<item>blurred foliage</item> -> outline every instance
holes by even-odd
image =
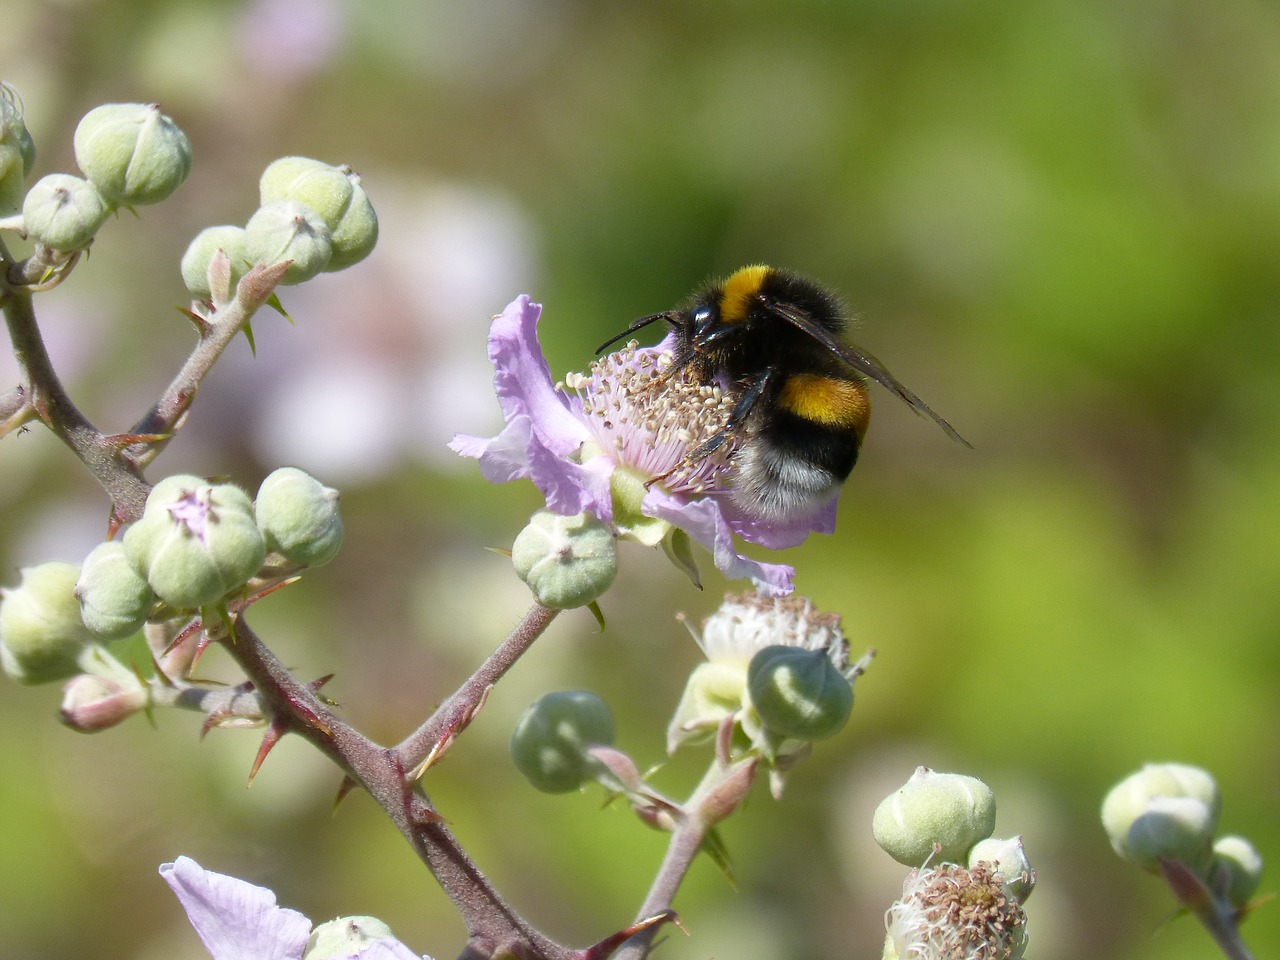
[[[41,173],[69,169],[74,123],[97,102],[155,99],[192,136],[193,176],[170,202],[109,224],[71,282],[38,302],[50,347],[90,417],[106,429],[127,427],[166,382],[192,341],[179,315],[178,253],[202,226],[247,218],[263,166],[291,152],[354,165],[385,222],[379,250],[359,267],[283,294],[297,326],[261,316],[256,359],[239,343],[216,369],[159,469],[228,475],[250,488],[280,462],[295,462],[341,488],[349,540],[337,562],[256,608],[254,625],[302,675],[339,674],[328,689],[357,724],[385,742],[400,737],[477,664],[526,604],[505,562],[482,548],[507,545],[538,501],[531,486],[491,487],[441,449],[451,433],[497,425],[484,362],[485,320],[521,291],[545,303],[543,338],[556,373],[585,367],[595,345],[632,318],[677,303],[700,279],[758,260],[801,270],[844,290],[860,319],[855,336],[974,442],[969,452],[879,393],[876,422],[843,497],[840,530],[791,552],[800,590],[844,617],[854,645],[879,649],[846,731],[795,773],[780,804],[761,791],[724,829],[738,888],[698,863],[677,904],[692,938],[672,933],[662,957],[875,958],[902,872],[869,842],[870,811],[920,763],[983,777],[1000,799],[999,833],[1022,833],[1041,880],[1030,906],[1034,957],[1173,960],[1214,956],[1211,943],[1164,892],[1111,854],[1096,817],[1103,792],[1147,759],[1205,765],[1225,792],[1224,829],[1249,836],[1273,865],[1262,890],[1276,890],[1280,662],[1280,9],[1265,1],[899,0],[598,3],[585,0],[259,0],[253,3],[0,0],[0,63],[24,97]],[[337,776],[300,743],[286,744],[245,792],[255,735],[219,731],[200,741],[197,717],[163,715],[83,739],[56,724],[57,691],[4,685],[0,701],[0,959],[204,957],[155,866],[180,854],[265,885],[311,918],[376,913],[417,949],[446,957],[461,944],[461,927],[429,877],[367,799],[351,796],[330,816]],[[672,615],[710,613],[726,584],[697,593],[655,555],[632,546],[605,607],[604,635],[585,612],[563,616],[427,783],[435,801],[509,897],[552,935],[586,944],[629,921],[662,854],[664,840],[594,794],[547,798],[521,783],[504,751],[514,717],[543,691],[584,686],[612,702],[622,745],[644,765],[662,759],[664,725],[698,653]],[[82,557],[104,530],[107,503],[52,437],[38,429],[0,442],[0,561],[8,584],[25,563]],[[1258,957],[1280,954],[1280,907],[1266,903],[1243,927]],[[673,792],[693,784],[697,764],[677,757],[656,775]]]

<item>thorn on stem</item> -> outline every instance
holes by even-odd
[[[656,929],[669,922],[687,934],[676,913],[670,909],[654,916],[640,920],[597,943],[578,952],[578,960],[604,960],[629,939],[637,934]]]

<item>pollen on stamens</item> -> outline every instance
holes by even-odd
[[[638,470],[673,493],[700,494],[723,492],[739,440],[732,435],[710,453],[695,459],[692,455],[699,446],[724,431],[735,403],[718,384],[695,382],[686,370],[672,376],[668,371],[673,354],[640,347],[632,340],[621,350],[593,362],[587,374],[576,373],[567,375],[562,386],[580,397],[584,417],[601,448],[620,463]]]
[[[819,612],[808,598],[794,594],[783,598],[764,597],[756,593],[727,596],[716,612],[704,622],[700,637],[695,636],[709,660],[748,660],[759,650],[767,646],[783,645],[812,650],[825,650],[837,668],[851,679],[866,668],[861,661],[851,668],[849,664],[849,644],[843,632],[840,615]]]

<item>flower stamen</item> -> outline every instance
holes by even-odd
[[[632,340],[621,350],[591,363],[589,374],[570,374],[563,385],[580,397],[587,425],[599,444],[620,462],[661,483],[669,492],[684,494],[712,494],[724,491],[739,441],[732,435],[711,452],[694,460],[690,455],[704,443],[724,432],[734,408],[734,400],[718,384],[693,381],[686,368],[673,375],[669,371],[673,353],[640,347]]]

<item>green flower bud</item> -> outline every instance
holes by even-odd
[[[745,664],[729,661],[707,661],[698,665],[690,675],[680,702],[668,727],[667,740],[668,753],[673,753],[681,746],[704,742],[712,738],[723,721],[742,709],[747,688],[747,670]]]
[[[751,660],[748,670],[748,686],[751,702],[767,730],[782,737],[810,741],[828,738],[838,732],[847,722],[853,706],[853,693],[851,684],[832,662],[827,652],[784,645],[773,645],[760,650]]]
[[[1199,874],[1207,868],[1211,855],[1216,818],[1208,806],[1197,798],[1183,797],[1155,796],[1148,801],[1142,813],[1133,820],[1126,835],[1122,857],[1152,872],[1158,872],[1160,859],[1178,860]]]
[[[127,558],[123,543],[109,540],[95,547],[83,561],[74,594],[79,599],[83,623],[101,640],[115,640],[129,636],[141,629],[157,598],[147,581],[139,575]]]
[[[260,487],[255,504],[255,514],[268,551],[279,553],[291,562],[312,567],[327,563],[336,555],[343,539],[343,526],[338,511],[339,491],[322,484],[305,472],[295,467],[281,467],[267,476]]]
[[[266,206],[280,200],[295,201],[305,205],[319,215],[331,231],[336,228],[351,201],[353,186],[346,170],[321,161],[299,156],[290,156],[274,160],[264,171],[260,180],[260,206]]]
[[[196,235],[182,256],[180,267],[184,284],[193,297],[202,300],[214,299],[209,280],[209,268],[217,252],[222,249],[230,261],[230,293],[247,270],[247,261],[245,253],[245,230],[241,227],[229,225],[220,225],[206,228]]]
[[[339,918],[317,925],[311,933],[302,955],[302,960],[342,960],[359,955],[363,950],[379,940],[395,937],[390,927],[380,919],[366,916],[351,916]]]
[[[332,255],[325,270],[331,272],[350,266],[367,256],[375,245],[378,233],[377,217],[357,175],[348,167],[338,167],[313,159],[295,156],[278,159],[267,167],[260,181],[260,201],[263,206],[282,200],[296,201],[310,208],[318,214],[330,230]]]
[[[548,793],[562,793],[577,789],[591,777],[595,764],[586,751],[591,745],[611,745],[614,738],[614,727],[609,707],[597,696],[587,691],[566,691],[546,694],[528,708],[517,723],[511,742],[511,752],[515,765],[537,790]]]
[[[74,590],[81,569],[75,564],[53,561],[21,569],[21,584],[16,588],[0,588],[0,663],[7,674],[18,683],[32,685],[62,680],[81,672],[77,661],[93,643],[94,638],[82,621]]]
[[[351,201],[337,225],[332,228],[332,257],[325,271],[332,272],[346,268],[362,260],[374,249],[379,233],[379,226],[376,213],[357,175],[349,172],[352,185]]]
[[[1264,862],[1256,848],[1246,838],[1235,835],[1228,835],[1218,838],[1213,845],[1213,853],[1208,875],[1209,887],[1233,908],[1240,909],[1246,906],[1260,884]]]
[[[213,484],[194,476],[176,475],[159,482],[149,495],[142,518],[126,533],[123,542],[129,561],[162,600],[176,608],[191,609],[210,604],[243,586],[259,569],[265,557],[265,546],[254,517],[253,506],[246,492],[231,484]]]
[[[184,132],[160,111],[157,104],[123,103],[101,105],[89,111],[81,120],[74,134],[73,145],[77,163],[85,174],[109,200],[122,205],[153,204],[166,199],[186,180],[192,166],[192,148]]]
[[[21,100],[15,89],[7,83],[0,83],[0,216],[9,216],[21,208],[25,190],[25,179],[29,174],[35,158],[35,148],[34,143],[25,125]]]
[[[1004,885],[1012,896],[1020,903],[1025,903],[1031,892],[1035,882],[1035,873],[1026,854],[1021,835],[1007,839],[989,838],[980,840],[969,850],[968,865],[971,870],[981,862],[989,864],[1002,876]]]
[[[1202,803],[1209,816],[1208,824],[1210,836],[1216,831],[1221,807],[1221,797],[1214,779],[1204,769],[1182,764],[1147,764],[1140,770],[1115,785],[1104,799],[1101,810],[1102,824],[1116,853],[1124,859],[1136,861],[1130,847],[1129,833],[1136,820],[1144,814],[1154,797],[1176,797],[1193,799]],[[1205,863],[1188,863],[1195,869],[1201,869]],[[1151,865],[1150,857],[1140,857],[1145,864]]]
[[[921,765],[904,786],[880,803],[873,815],[872,831],[876,842],[893,858],[904,865],[919,866],[930,860],[937,862],[963,863],[970,848],[993,833],[996,811],[995,798],[989,787],[978,779],[958,774],[938,773]],[[935,856],[934,844],[941,845],[941,852]]]
[[[292,261],[282,281],[285,285],[302,283],[325,269],[332,256],[331,233],[322,218],[308,207],[295,201],[276,201],[261,207],[252,215],[245,228],[245,256],[249,263],[277,264],[286,261]]]
[[[594,601],[607,590],[615,578],[618,567],[616,544],[612,529],[587,513],[567,517],[545,510],[534,513],[529,523],[516,538],[512,550],[512,559],[517,574],[530,588],[538,602],[546,606],[561,609],[580,607]]]
[[[74,251],[88,246],[109,215],[109,207],[97,188],[90,182],[68,174],[49,174],[37,181],[28,192],[23,202],[23,218],[24,228],[31,240],[59,251]]]

